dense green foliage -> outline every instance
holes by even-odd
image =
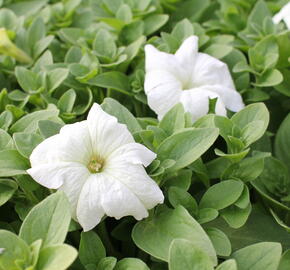
[[[272,17],[288,1],[244,0],[61,0],[0,0],[0,270],[63,270],[68,268],[78,270],[167,270],[286,270],[290,268],[290,39],[290,32],[283,23],[277,25],[272,22]],[[102,103],[102,108],[126,125],[136,140],[156,153],[157,157],[147,169],[148,174],[159,184],[165,196],[165,203],[151,210],[148,218],[138,222],[131,217],[119,219],[107,218],[91,231],[83,232],[78,223],[71,219],[69,204],[65,195],[39,185],[25,171],[30,168],[29,157],[34,148],[45,139],[57,133],[63,125],[83,120],[93,102]],[[242,94],[246,107],[238,113],[229,113],[230,118],[209,114],[192,123],[190,117],[179,103],[173,107],[160,122],[148,106],[144,92],[144,44],[151,44],[163,51],[174,53],[185,39],[192,35],[199,36],[199,51],[209,54],[228,64],[237,90]]]

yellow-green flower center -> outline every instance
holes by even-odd
[[[104,161],[101,159],[97,157],[92,157],[88,165],[88,168],[91,173],[98,173],[102,171],[104,165]]]

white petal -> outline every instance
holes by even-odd
[[[133,216],[135,219],[140,220],[148,216],[148,212],[144,206],[132,191],[119,181],[121,179],[115,178],[112,174],[107,174],[104,182],[105,188],[105,192],[102,199],[102,205],[104,210],[107,215],[119,219],[125,216]],[[123,175],[120,176],[123,177]]]
[[[218,94],[207,90],[203,88],[195,88],[197,89],[187,90],[182,92],[181,99],[181,103],[183,104],[185,111],[190,112],[192,116],[193,121],[195,121],[201,117],[207,114],[209,109],[209,98],[213,99],[214,98],[218,98],[216,104],[215,112],[216,114],[225,116],[226,114],[226,110],[224,105],[219,95]]]
[[[207,85],[220,85],[229,88],[235,89],[231,75],[228,68],[226,64],[215,58],[209,55],[202,53],[198,53],[196,60],[195,67],[192,74],[193,84],[192,88]]]
[[[191,73],[194,67],[195,58],[196,58],[198,51],[198,37],[196,36],[191,36],[185,40],[180,47],[176,52],[175,55],[181,66],[183,66],[186,71]]]
[[[60,134],[58,134],[48,138],[38,145],[33,151],[30,157],[30,160],[32,167],[39,165],[48,163],[63,162],[79,162],[83,164],[87,163],[92,153],[91,141],[86,121],[81,122],[65,126],[61,129]]]
[[[71,169],[71,173],[70,177],[66,177],[63,182],[62,186],[59,189],[65,192],[69,200],[71,208],[72,216],[74,219],[78,219],[76,217],[76,210],[81,190],[82,190],[83,186],[86,182],[90,176],[91,174],[87,168],[83,167],[76,170]]]
[[[146,72],[148,72],[154,70],[164,70],[170,73],[174,73],[175,70],[179,64],[177,60],[173,54],[170,54],[163,52],[160,51],[153,46],[151,45],[146,45],[145,48],[145,66]]]
[[[177,80],[175,76],[165,71],[159,70],[154,70],[146,73],[145,80],[145,84],[144,88],[147,95],[148,103],[149,107],[157,114],[160,120],[174,105],[178,103],[182,90],[182,86],[181,81]]]
[[[107,163],[114,164],[119,162],[123,162],[135,164],[142,164],[146,167],[156,158],[156,154],[155,153],[151,151],[143,145],[138,143],[129,143],[131,144],[127,144],[120,147],[111,154],[106,161]]]
[[[218,85],[209,85],[202,87],[212,92],[214,92],[218,94],[225,105],[228,109],[234,112],[237,112],[244,108],[245,105],[244,104],[241,96],[236,90],[228,88]]]
[[[284,20],[289,30],[290,28],[290,2],[288,3],[284,6],[282,8],[273,18],[273,22],[277,24],[281,21]]]
[[[134,142],[134,140],[126,125],[118,123],[117,118],[106,113],[102,109],[99,105],[95,103],[92,107],[88,115],[87,119],[93,147],[94,154],[101,157],[101,158],[105,159],[115,150],[119,147],[125,144],[129,143]]]
[[[111,163],[109,168],[108,173],[113,176],[124,185],[133,193],[135,194],[145,207],[146,209],[150,209],[160,203],[163,203],[164,199],[163,193],[155,181],[150,178],[147,174],[144,168],[140,165],[135,165],[129,164],[124,161],[118,161],[120,162]]]
[[[86,173],[88,170],[82,165],[78,163],[66,162],[57,162],[54,164],[44,164],[37,166],[32,167],[32,168],[27,170],[28,174],[37,182],[42,185],[48,188],[54,189],[58,189],[63,183],[71,180],[72,179],[79,179],[79,181],[83,181],[87,177]]]
[[[98,174],[92,174],[87,180],[83,186],[82,190],[81,190],[77,206],[76,215],[77,213],[77,219],[81,226],[83,227],[84,231],[88,231],[95,227],[101,220],[105,213],[104,212],[101,202],[102,196],[107,196],[105,192],[105,184],[106,180],[104,174],[100,173]]]

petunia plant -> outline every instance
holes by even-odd
[[[290,63],[289,0],[216,0],[49,0],[0,0],[0,270],[188,270],[288,270],[290,257],[290,165],[290,101]]]

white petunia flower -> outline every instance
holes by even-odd
[[[273,18],[273,22],[276,24],[277,24],[283,20],[287,26],[288,29],[290,29],[290,2],[283,7],[282,8]]]
[[[211,56],[203,53],[198,53],[198,36],[191,36],[185,40],[174,55],[160,51],[150,44],[145,46],[146,59],[145,66],[146,70],[145,83],[145,90],[150,108],[155,111],[160,120],[172,107],[178,103],[182,103],[186,111],[191,113],[193,121],[207,114],[209,109],[209,99],[217,98],[215,113],[219,115],[226,115],[226,108],[235,112],[241,110],[244,106],[241,96],[236,90],[229,71],[226,64]]]
[[[143,145],[136,143],[125,125],[118,123],[117,119],[103,111],[98,104],[94,104],[89,112],[87,120],[72,124],[66,125],[61,129],[60,133],[45,140],[35,148],[30,157],[31,167],[27,172],[39,183],[47,188],[64,190],[71,204],[73,218],[79,222],[85,231],[92,229],[99,223],[104,215],[119,219],[125,216],[132,215],[138,220],[148,216],[147,209],[151,209],[157,204],[163,202],[164,198],[159,186],[148,176],[143,166],[147,166],[155,159],[156,154],[149,150]]]

